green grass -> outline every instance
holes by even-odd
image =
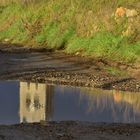
[[[20,2],[20,0],[5,0],[0,2],[0,41],[3,42],[8,39],[10,43],[13,43],[25,45],[29,47],[44,47],[51,48],[55,50],[64,49],[68,53],[72,53],[76,54],[77,52],[82,55],[105,59],[113,61],[121,62],[126,63],[134,63],[140,59],[140,37],[139,24],[134,23],[134,25],[137,30],[130,36],[126,37],[122,36],[122,32],[127,28],[128,24],[128,19],[126,18],[122,19],[118,24],[114,19],[113,14],[118,6],[122,6],[130,8],[133,7],[139,10],[138,5],[140,0],[99,0],[66,0],[46,0],[38,1],[36,0],[33,4],[31,0],[28,4],[24,4]]]
[[[79,37],[75,36],[70,40],[68,45],[66,49],[67,52],[71,53],[82,52],[82,54],[87,55],[91,55],[97,58],[108,59],[108,60],[119,61],[130,63],[132,63],[136,61],[139,58],[140,54],[140,49],[139,42],[136,43],[138,44],[131,44],[127,43],[129,42],[127,38],[119,36],[114,36],[114,35],[110,33],[106,33],[100,32],[102,33],[98,33],[94,36],[90,38]]]
[[[128,74],[126,70],[121,70],[118,68],[110,66],[107,66],[103,68],[109,73],[116,76],[123,76],[121,77],[125,76],[128,76]]]

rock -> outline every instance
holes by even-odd
[[[124,7],[121,7],[117,8],[117,9],[115,13],[115,18],[127,16],[126,17],[130,18],[128,17],[133,17],[138,16],[138,12],[134,9],[128,9]]]
[[[80,55],[80,52],[76,52],[75,56],[76,55]]]
[[[132,9],[129,9],[125,8],[126,12],[126,17],[129,17],[127,18],[138,16],[138,12],[134,9],[130,10]]]
[[[136,37],[138,33],[137,34],[139,27],[139,14],[137,10],[135,9],[129,9],[124,7],[120,7],[116,9],[115,16],[115,20],[119,26],[124,28],[124,30],[122,32],[122,36],[134,36],[136,39]]]
[[[3,40],[6,42],[9,42],[11,40],[7,38]]]
[[[126,8],[122,7],[121,7],[117,8],[117,9],[115,13],[115,18],[122,17],[124,17],[126,13]]]

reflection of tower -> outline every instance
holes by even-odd
[[[46,84],[30,83],[24,82],[20,82],[20,122],[31,122],[29,123],[36,122],[40,122],[42,120],[50,120],[52,116],[53,94],[53,90],[52,86],[47,86]]]

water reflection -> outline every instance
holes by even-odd
[[[36,122],[40,122],[42,120],[51,120],[52,116],[53,108],[53,95],[54,91],[53,86],[48,86],[45,84],[34,83],[20,82],[20,122],[31,122],[29,123]]]
[[[0,82],[0,124],[11,124],[28,122],[30,123],[34,122],[47,121],[53,121],[76,120],[82,121],[101,122],[108,122],[113,123],[111,122],[128,123],[134,123],[140,122],[140,93],[133,93],[117,91],[113,90],[114,91],[108,91],[90,88],[82,88],[66,86],[54,85],[50,85],[38,83],[33,83],[12,81],[8,82]]]
[[[85,88],[86,89],[81,89],[80,97],[80,101],[81,105],[84,99],[85,100],[86,98],[88,105],[87,110],[87,114],[94,113],[92,112],[97,112],[103,115],[104,117],[105,113],[104,115],[105,112],[109,114],[112,121],[110,122],[121,122],[125,123],[138,122],[140,121],[140,93],[135,93],[112,90],[114,91],[108,91]]]

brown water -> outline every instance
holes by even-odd
[[[140,123],[140,93],[133,93],[117,91],[109,91],[99,90],[91,88],[82,88],[66,86],[55,85],[51,85],[36,83],[31,83],[15,81],[1,81],[0,84],[0,124],[15,124],[25,122],[30,123],[35,122],[39,122],[43,120],[46,121],[63,121],[65,120],[97,122],[122,123]]]

